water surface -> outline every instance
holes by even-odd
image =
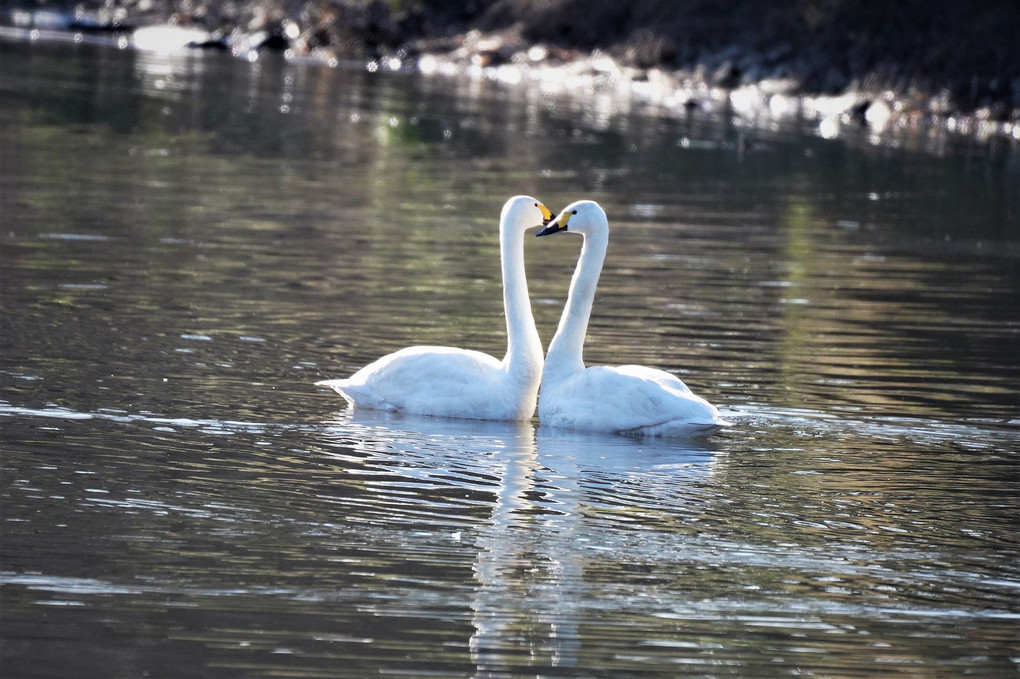
[[[0,428],[0,659],[5,677],[537,676],[1016,676],[1020,591],[1017,337],[1020,332],[1020,169],[1014,150],[949,139],[934,147],[847,130],[832,140],[807,127],[764,128],[704,115],[678,119],[605,97],[563,97],[524,87],[211,55],[156,55],[89,45],[0,42]],[[675,372],[737,425],[707,442],[645,441],[561,432],[532,423],[491,424],[353,413],[312,381],[348,374],[383,354],[414,343],[454,344],[500,355],[505,348],[495,227],[501,202],[517,192],[535,195],[555,209],[581,197],[599,200],[610,216],[613,234],[585,350],[589,363],[644,363]],[[563,236],[525,242],[539,333],[547,343],[555,327],[580,241]]]

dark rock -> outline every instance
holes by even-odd
[[[274,31],[269,34],[256,45],[256,50],[265,50],[281,52],[285,51],[290,48],[290,40],[280,31]]]
[[[869,99],[859,103],[850,108],[847,114],[851,121],[863,126],[867,126],[867,120],[866,115],[873,102]]]
[[[188,44],[189,48],[217,51],[229,51],[230,47],[227,43],[224,36],[218,36],[199,42],[192,42]]]

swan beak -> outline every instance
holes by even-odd
[[[536,237],[544,236],[567,230],[569,218],[572,216],[573,212],[565,212],[557,217],[552,223],[546,222],[547,226],[536,234]]]
[[[536,205],[540,210],[543,217],[541,225],[543,227],[549,224],[552,220],[554,216],[552,212],[544,205],[540,203],[536,203]]]

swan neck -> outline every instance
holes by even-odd
[[[597,285],[608,245],[608,232],[585,234],[579,259],[571,280],[567,300],[556,332],[550,344],[546,359],[543,383],[551,383],[570,375],[584,370],[582,352]]]
[[[534,373],[540,371],[542,356],[542,349],[531,307],[524,261],[524,231],[501,227],[500,233],[504,307],[508,340],[508,348],[504,363],[509,373]]]

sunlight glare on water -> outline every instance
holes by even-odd
[[[142,53],[94,46],[0,41],[0,215],[0,428],[0,666],[5,676],[727,676],[1016,676],[1018,659],[1018,379],[1020,175],[1015,150],[957,140],[932,152],[846,133],[830,140],[794,125],[770,130],[696,113],[680,120],[599,94],[597,104],[520,85],[208,55]],[[507,425],[355,412],[312,382],[347,375],[382,355],[412,344],[455,345],[501,355],[506,350],[495,222],[505,198],[533,194],[555,210],[581,197],[599,201],[611,218],[611,241],[585,346],[588,363],[649,365],[677,374],[736,426],[702,443],[559,432],[534,421]],[[540,335],[548,343],[559,317],[580,239],[526,239],[529,282]]]

